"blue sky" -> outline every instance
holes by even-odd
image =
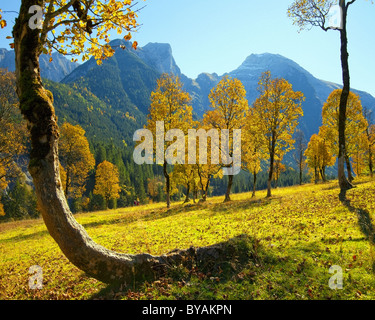
[[[149,42],[170,43],[177,63],[185,75],[194,78],[201,72],[215,72],[220,75],[235,69],[252,53],[277,53],[295,61],[318,78],[338,83],[342,83],[340,57],[340,45],[339,32],[333,31],[325,32],[318,28],[298,33],[298,29],[287,16],[286,12],[291,0],[235,0],[231,1],[217,0],[139,0],[139,6],[147,5],[139,13],[139,21],[142,25],[138,32],[132,36],[142,47]],[[351,82],[353,88],[366,91],[375,96],[375,4],[365,0],[357,0],[350,8],[348,24]],[[0,7],[4,10],[18,10],[19,0],[0,0]],[[11,27],[0,31],[0,47],[8,47],[9,40],[4,39],[11,31]],[[6,14],[10,25],[16,14]]]

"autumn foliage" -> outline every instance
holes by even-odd
[[[258,133],[264,135],[264,148],[262,149],[266,154],[269,161],[268,196],[271,197],[271,183],[274,176],[273,174],[276,157],[281,158],[285,153],[293,149],[294,140],[293,135],[300,117],[303,115],[302,104],[305,98],[302,92],[294,91],[291,84],[287,80],[280,78],[273,79],[270,72],[264,72],[261,77],[258,84],[259,96],[254,103],[252,112],[257,122],[257,127]]]
[[[119,185],[119,173],[117,167],[111,163],[107,161],[103,161],[102,163],[98,165],[96,172],[95,179],[95,183],[94,194],[98,194],[102,196],[106,201],[107,207],[110,200],[119,198],[119,193],[121,189]]]
[[[86,189],[86,181],[91,170],[94,168],[95,160],[91,152],[87,138],[85,136],[85,131],[78,125],[75,126],[65,122],[61,127],[61,135],[59,143],[60,153],[60,162],[64,170],[61,177],[66,179],[63,183],[65,187],[65,193],[66,197],[76,199],[81,198]]]

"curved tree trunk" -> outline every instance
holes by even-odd
[[[41,53],[40,34],[39,29],[33,30],[28,27],[28,20],[31,16],[28,12],[29,7],[37,3],[42,5],[41,0],[31,1],[23,0],[21,6],[20,13],[13,30],[15,48],[16,64],[17,92],[20,102],[20,110],[27,121],[31,137],[31,146],[29,170],[32,175],[39,206],[44,221],[49,232],[69,261],[92,277],[104,282],[122,281],[130,284],[136,279],[153,279],[165,271],[168,266],[186,261],[185,257],[191,257],[197,261],[206,254],[212,254],[212,248],[208,247],[197,249],[176,250],[167,255],[157,256],[146,254],[131,255],[114,252],[95,243],[80,224],[75,220],[68,206],[60,178],[58,154],[58,143],[59,133],[51,93],[44,89],[40,75],[39,58]]]

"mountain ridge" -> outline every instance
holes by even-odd
[[[306,99],[303,105],[304,115],[300,121],[300,125],[307,138],[318,131],[321,124],[321,109],[328,96],[333,90],[341,87],[340,85],[314,77],[310,72],[292,60],[279,54],[266,53],[258,54],[250,54],[237,68],[222,75],[202,72],[194,80],[188,77],[180,70],[173,56],[172,47],[167,43],[149,43],[143,47],[133,48],[131,42],[120,39],[115,39],[109,43],[115,50],[114,56],[105,60],[99,67],[93,57],[81,65],[75,65],[69,73],[64,69],[60,74],[66,74],[59,81],[63,84],[76,87],[78,91],[86,89],[116,112],[129,115],[137,120],[139,128],[145,124],[150,102],[150,94],[156,87],[156,81],[162,73],[172,73],[180,77],[185,90],[191,95],[193,108],[197,118],[201,118],[205,111],[209,109],[209,93],[225,74],[239,79],[245,87],[249,104],[253,103],[259,94],[257,90],[259,78],[264,71],[271,71],[272,77],[283,77],[293,85],[293,89],[304,93]],[[363,106],[375,109],[375,98],[368,93],[353,89],[352,91],[360,95]],[[2,58],[2,52],[0,48],[0,66],[10,60]],[[48,67],[42,62],[41,66],[42,72]],[[134,129],[134,123],[128,127]]]
[[[52,53],[52,60],[50,63],[50,56],[45,54],[41,55],[39,60],[41,71],[41,76],[50,80],[58,82],[63,79],[66,75],[70,74],[80,64],[72,62],[64,57],[64,56],[56,52]],[[4,48],[0,48],[0,68],[8,69],[8,71],[15,72],[15,55],[14,50],[8,50]]]

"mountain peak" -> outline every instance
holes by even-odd
[[[181,70],[177,65],[174,59],[171,46],[167,43],[149,43],[141,48],[137,49],[136,54],[147,64],[155,69],[161,73],[171,73],[177,76],[181,76]]]
[[[237,70],[242,72],[246,70],[252,73],[259,73],[259,70],[273,70],[277,73],[273,75],[278,77],[278,73],[283,73],[281,69],[290,68],[298,69],[300,71],[305,70],[295,62],[279,54],[265,53],[260,54],[253,54],[249,55]]]

